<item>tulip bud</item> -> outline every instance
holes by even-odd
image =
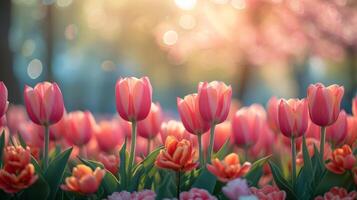
[[[214,81],[209,83],[205,82],[200,82],[198,88],[199,111],[203,119],[208,122],[216,124],[221,123],[226,120],[229,113],[231,102],[232,91],[231,86],[227,86],[224,82]]]
[[[269,99],[269,100],[266,107],[267,107],[267,120],[270,127],[274,132],[280,132],[278,117],[278,114],[279,100],[274,96]]]
[[[320,126],[327,126],[333,124],[337,120],[340,110],[340,105],[344,92],[344,87],[335,84],[327,87],[320,83],[309,85],[307,92],[307,98],[309,106],[309,111],[311,120],[316,124]]]
[[[99,124],[95,129],[95,134],[98,145],[101,150],[108,153],[114,151],[118,145],[122,143],[124,139],[124,137],[122,134],[121,128],[116,124],[112,123],[114,122],[103,121],[99,123]]]
[[[346,144],[352,146],[353,148],[357,141],[357,116],[348,116],[347,119],[348,128],[348,132],[345,140]]]
[[[138,122],[137,125],[137,131],[138,135],[147,139],[151,139],[153,138],[159,133],[162,121],[162,111],[160,106],[157,102],[157,104],[152,103],[150,112],[148,116],[143,120]]]
[[[6,87],[4,83],[2,82],[0,82],[0,118],[4,115],[7,109],[9,103],[8,100],[8,92]]]
[[[177,139],[180,140],[185,139],[191,141],[191,136],[185,129],[185,128],[181,122],[173,120],[170,120],[170,121],[162,123],[160,133],[161,138],[164,144],[165,141],[168,136],[173,136]]]
[[[88,111],[83,112],[81,111],[76,111],[68,114],[66,122],[67,132],[65,136],[68,142],[75,145],[80,146],[87,144],[90,140],[93,134],[95,125],[95,120],[91,113]]]
[[[209,123],[203,120],[203,119],[200,114],[199,109],[199,102],[198,95],[196,94],[192,94],[184,97],[184,99],[178,98],[177,99],[177,103],[178,109],[180,116],[182,122],[187,131],[193,134],[197,135],[202,134],[208,131],[210,127]]]
[[[347,120],[346,112],[343,110],[342,110],[339,115],[337,120],[331,125],[326,128],[326,139],[335,145],[343,143],[347,135],[347,127],[348,129]]]
[[[307,101],[304,99],[300,100],[296,99],[288,99],[290,100],[281,99],[279,105],[278,113],[279,125],[281,132],[287,137],[294,137],[296,138],[302,136],[305,132],[307,128],[308,124],[308,108]]]
[[[124,120],[129,121],[139,121],[144,119],[149,115],[152,99],[152,87],[148,77],[144,77],[139,79],[134,77],[129,77],[127,78],[121,78],[116,84],[115,92],[116,98],[116,104],[117,110],[119,114]]]

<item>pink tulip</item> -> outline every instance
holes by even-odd
[[[253,146],[250,148],[250,152],[249,152],[254,158],[258,158],[262,156],[266,156],[273,153],[273,145],[272,145],[276,140],[276,136],[277,136],[269,127],[267,123],[264,123],[263,126],[261,134],[261,137],[259,137],[257,143]]]
[[[267,107],[267,117],[268,123],[271,129],[275,132],[280,132],[278,117],[278,114],[279,100],[274,96],[269,99],[269,100],[266,107]]]
[[[306,138],[313,138],[319,140],[320,140],[321,129],[318,125],[314,124],[309,118],[308,123],[308,127],[305,134],[306,136]]]
[[[233,144],[232,140],[230,139],[232,134],[231,128],[231,124],[228,122],[224,122],[222,123],[217,125],[215,129],[214,140],[214,144],[213,149],[215,152],[219,151],[226,141],[228,140],[230,144]],[[203,134],[203,148],[206,150],[208,148],[209,140],[209,134],[205,134],[204,136]]]
[[[24,140],[25,140],[26,144],[31,147],[31,150],[34,147],[42,148],[43,146],[43,139],[41,139],[40,134],[44,135],[44,128],[30,121],[24,123],[19,126],[19,132]]]
[[[198,88],[199,111],[203,119],[208,122],[216,124],[221,123],[226,120],[230,110],[232,91],[231,86],[227,86],[224,82],[214,81],[209,83],[205,82],[200,82]]]
[[[196,188],[192,188],[188,191],[182,192],[181,191],[179,200],[213,200],[217,200],[217,198],[211,195],[207,190]]]
[[[120,145],[123,141],[124,137],[120,127],[112,122],[106,121],[102,121],[96,126],[95,131],[95,135],[98,145],[99,148],[103,151],[109,153],[114,151],[118,145]]]
[[[89,111],[81,112],[83,111],[76,111],[68,114],[66,122],[67,131],[66,138],[69,142],[78,146],[81,146],[87,144],[90,140],[94,131],[95,123],[94,117],[92,115]]]
[[[116,96],[116,104],[117,110],[120,116],[127,121],[139,121],[144,119],[149,115],[152,99],[152,87],[148,77],[144,77],[139,79],[134,77],[129,77],[125,78],[121,78],[116,84],[115,94]]]
[[[357,116],[348,116],[347,119],[348,129],[348,133],[345,140],[346,144],[351,145],[349,146],[355,147],[354,145],[356,144],[357,138]]]
[[[140,136],[148,139],[152,139],[153,138],[159,133],[162,121],[163,116],[162,115],[162,110],[159,104],[158,103],[156,104],[152,103],[150,112],[148,116],[143,120],[138,122],[137,125],[137,132]]]
[[[343,110],[342,110],[339,115],[337,120],[331,125],[326,128],[326,139],[336,145],[338,144],[342,144],[344,141],[347,135],[347,126],[348,128],[347,121],[347,116],[345,111]]]
[[[66,133],[67,129],[66,128],[66,120],[67,114],[65,111],[64,114],[61,120],[57,123],[50,126],[50,139],[53,140],[57,141],[63,138]]]
[[[7,125],[10,130],[10,133],[13,135],[17,134],[17,133],[19,130],[19,126],[23,123],[25,123],[28,119],[25,107],[21,105],[10,105],[6,114]]]
[[[279,105],[278,113],[279,125],[281,132],[287,137],[294,137],[296,138],[302,136],[305,132],[307,128],[308,124],[308,108],[307,101],[304,99],[301,100],[297,99],[288,99],[290,100],[281,99]]]
[[[210,127],[210,124],[204,120],[203,119],[200,114],[199,109],[199,99],[197,94],[192,94],[184,97],[184,99],[178,98],[177,99],[177,104],[179,113],[183,124],[187,131],[193,134],[197,135],[202,134],[208,131]]]
[[[355,117],[357,117],[357,96],[353,98],[352,103],[352,112]]]
[[[261,131],[266,119],[266,114],[264,109],[261,105],[257,104],[254,104],[248,107],[244,107],[237,111],[232,121],[232,131],[235,144],[239,146],[243,146],[248,147],[254,145],[257,141]]]
[[[8,100],[8,92],[6,87],[4,83],[2,82],[0,82],[0,118],[4,115],[7,109],[9,103]]]
[[[64,106],[62,94],[60,89],[56,83],[42,82],[39,83],[33,88],[26,86],[24,91],[25,103],[27,112],[31,120],[35,123],[39,125],[49,125],[57,123],[62,117],[64,110]]]
[[[131,122],[123,120],[123,119],[119,117],[118,119],[114,119],[119,125],[121,128],[123,132],[123,135],[129,139],[131,138],[131,130],[132,126]]]
[[[340,105],[344,92],[344,87],[335,84],[327,87],[320,83],[316,83],[318,84],[313,84],[308,87],[307,94],[307,98],[309,106],[309,111],[311,120],[316,124],[320,126],[327,126],[333,124],[337,120],[340,110]]]
[[[5,115],[1,117],[0,120],[0,127],[4,127],[8,125],[7,124],[6,116]]]
[[[240,197],[249,196],[251,195],[251,192],[248,186],[248,184],[246,180],[245,179],[237,178],[227,183],[227,185],[222,188],[222,191],[228,199],[232,200],[236,200],[240,198]]]
[[[178,140],[186,139],[187,140],[191,140],[191,136],[185,129],[185,128],[181,122],[173,120],[170,120],[170,121],[162,123],[161,127],[160,134],[162,141],[163,145],[165,142],[167,137],[169,136],[173,136]]]

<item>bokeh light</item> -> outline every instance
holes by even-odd
[[[27,68],[27,72],[28,76],[32,79],[37,79],[42,73],[43,69],[42,62],[38,59],[34,59],[30,61]]]

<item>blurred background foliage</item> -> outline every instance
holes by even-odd
[[[134,0],[3,0],[0,4],[0,79],[4,80],[9,89],[11,102],[21,103],[24,84],[33,85],[40,81],[49,80],[58,82],[64,95],[67,110],[88,109],[96,113],[115,113],[114,88],[117,78],[127,76],[149,76],[154,89],[154,100],[160,102],[164,109],[176,111],[176,97],[196,91],[198,81],[222,80],[232,85],[235,97],[239,99],[244,106],[254,102],[265,103],[270,96],[275,95],[279,97],[305,97],[307,84],[315,82],[344,84],[345,88],[345,100],[342,106],[349,112],[351,98],[355,95],[357,86],[357,1],[353,0]]]

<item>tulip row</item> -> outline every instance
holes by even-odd
[[[66,112],[61,91],[56,83],[43,82],[38,84],[33,88],[26,86],[24,90],[25,107],[12,105],[7,100],[7,90],[4,84],[0,82],[0,125],[3,130],[0,140],[0,195],[0,199],[117,199],[234,199],[357,199],[357,192],[353,190],[357,185],[356,145],[357,135],[357,97],[353,101],[353,115],[349,115],[339,109],[344,91],[343,87],[336,85],[326,87],[320,83],[308,86],[307,97],[303,99],[279,99],[272,97],[267,104],[267,109],[258,104],[239,108],[239,103],[231,101],[232,91],[231,87],[219,81],[198,83],[197,92],[177,99],[178,111],[181,121],[172,120],[166,116],[159,104],[152,102],[152,88],[148,77],[139,78],[120,78],[115,87],[116,106],[119,117],[107,118],[95,117],[88,111],[80,111]],[[290,149],[292,155],[285,154]]]

